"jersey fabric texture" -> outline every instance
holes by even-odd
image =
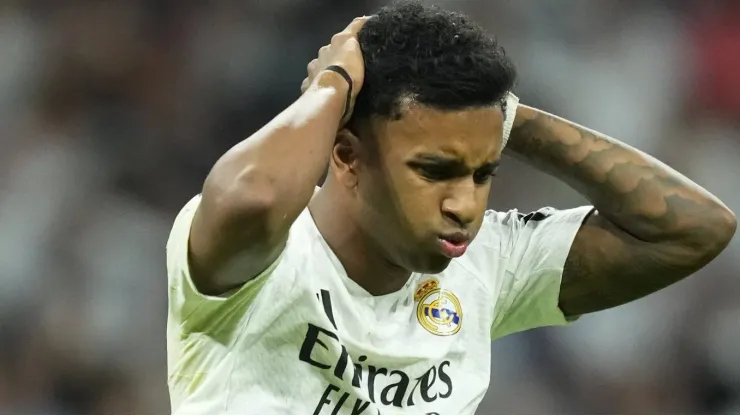
[[[177,215],[166,247],[169,290],[167,340],[169,390],[173,414],[331,414],[434,413],[473,414],[488,388],[491,359],[490,340],[530,328],[568,324],[557,304],[564,263],[576,232],[593,207],[559,210],[545,208],[529,214],[487,211],[481,230],[464,256],[453,260],[445,271],[436,275],[413,274],[403,288],[389,295],[373,296],[350,279],[317,228],[307,208],[291,227],[286,247],[278,259],[260,275],[236,291],[220,297],[200,295],[192,282],[188,265],[188,241],[192,219],[201,198],[196,195]]]

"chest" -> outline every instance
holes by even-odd
[[[438,412],[447,406],[476,402],[476,397],[482,397],[488,384],[490,364],[490,328],[492,321],[492,302],[485,291],[460,276],[460,283],[456,282],[455,276],[418,276],[403,289],[391,296],[374,297],[359,295],[339,276],[314,271],[308,279],[303,268],[300,277],[284,279],[287,286],[277,289],[281,296],[274,296],[259,308],[271,315],[269,319],[259,319],[263,345],[273,345],[272,350],[282,356],[272,356],[283,365],[292,363],[288,373],[301,378],[322,406],[356,406],[352,403],[417,411],[428,407]]]

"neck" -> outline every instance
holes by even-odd
[[[341,193],[345,191],[334,184],[328,179],[326,184],[313,198],[309,204],[309,209],[319,231],[342,264],[348,276],[372,295],[379,296],[400,290],[410,277],[410,272],[390,262],[377,244],[373,242],[361,228],[355,218],[351,213],[351,205],[349,197]]]

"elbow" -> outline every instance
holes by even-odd
[[[708,263],[724,251],[731,241],[734,236],[737,229],[737,219],[734,213],[726,207],[722,206],[717,208],[716,212],[705,217],[701,231],[696,233],[692,246],[702,266]]]
[[[203,187],[203,199],[208,205],[214,215],[224,227],[238,227],[245,230],[251,230],[250,234],[256,237],[261,233],[269,234],[269,221],[267,221],[275,210],[276,203],[276,193],[269,176],[264,174],[254,167],[250,166],[244,167],[235,172],[229,172],[216,166],[208,176]]]
[[[722,225],[723,231],[721,240],[722,250],[728,245],[734,236],[737,230],[738,223],[737,218],[733,212],[728,208],[724,208],[722,215]]]
[[[244,216],[253,217],[263,215],[273,209],[276,203],[276,179],[263,159],[261,152],[251,146],[247,146],[250,140],[243,142],[225,153],[215,164],[209,173],[203,186],[203,199],[208,198],[221,212],[240,217]]]
[[[267,174],[254,167],[247,167],[242,170],[231,180],[226,193],[230,198],[238,211],[251,217],[260,217],[274,211],[277,204],[277,197],[275,181]]]

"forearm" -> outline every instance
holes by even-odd
[[[214,194],[233,210],[260,211],[260,218],[266,222],[264,229],[279,227],[281,223],[290,224],[307,205],[321,176],[325,171],[346,102],[346,81],[334,73],[328,72],[323,75],[294,103],[253,135],[232,148],[216,163],[204,185],[204,198],[209,193]],[[278,207],[272,214],[266,212]]]
[[[507,153],[563,180],[589,200],[601,214],[621,229],[640,240],[650,242],[674,241],[702,248],[719,240],[717,234],[729,232],[728,225],[734,225],[734,216],[717,198],[687,178],[651,156],[618,141],[544,112],[525,106],[520,106],[507,148]]]

